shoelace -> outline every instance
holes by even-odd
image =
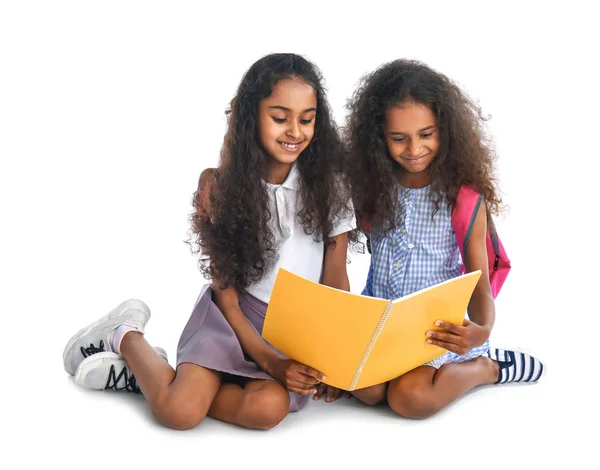
[[[99,347],[97,347],[92,343],[90,343],[89,347],[85,348],[82,346],[80,350],[84,358],[88,357],[94,354],[105,351],[105,347],[104,342],[103,340],[100,340]]]
[[[140,389],[137,385],[136,380],[134,376],[129,374],[127,367],[122,368],[118,375],[116,373],[115,366],[111,365],[107,381],[105,386],[105,390],[113,389],[119,391],[125,391],[135,393],[141,393]],[[119,386],[119,382],[125,385]]]

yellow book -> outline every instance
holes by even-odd
[[[396,300],[388,300],[359,295],[318,284],[280,268],[268,306],[262,334],[263,338],[288,357],[322,372],[326,377],[325,384],[349,391],[364,388],[391,380],[445,353],[445,349],[426,343],[426,331],[441,329],[434,326],[435,320],[444,320],[458,325],[462,324],[470,298],[482,272],[476,271],[427,288]]]

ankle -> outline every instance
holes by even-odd
[[[142,334],[138,329],[129,325],[123,324],[115,328],[109,333],[108,338],[111,347],[113,351],[117,353],[122,355],[122,349],[125,344],[125,347],[132,337],[132,335],[127,334],[132,332]]]
[[[122,356],[123,354],[123,349],[127,350],[132,341],[135,341],[136,337],[141,337],[144,335],[139,330],[135,329],[130,329],[124,333],[122,338],[121,341],[119,349],[120,349]]]
[[[488,362],[489,366],[490,374],[489,373],[488,383],[493,384],[495,384],[498,380],[500,373],[500,366],[498,362],[488,357],[483,358]]]

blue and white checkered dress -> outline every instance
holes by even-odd
[[[430,186],[424,188],[414,189],[401,188],[395,229],[387,232],[373,232],[370,237],[372,256],[366,285],[362,294],[385,299],[396,299],[460,275],[463,264],[455,234],[451,222],[451,209],[444,198],[440,198],[438,210],[434,216],[435,204],[429,197]],[[426,364],[438,368],[447,362],[462,362],[486,354],[489,348],[489,341],[461,356],[450,351]]]

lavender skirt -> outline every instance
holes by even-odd
[[[212,300],[212,290],[208,283],[202,289],[191,316],[180,337],[177,352],[177,365],[185,362],[196,364],[202,367],[234,376],[249,379],[275,380],[262,370],[243,350],[233,330],[218,307]],[[239,302],[241,310],[259,335],[261,334],[268,305],[245,292],[239,295]],[[297,411],[303,408],[308,401],[308,397],[288,391],[290,398],[290,412]]]

